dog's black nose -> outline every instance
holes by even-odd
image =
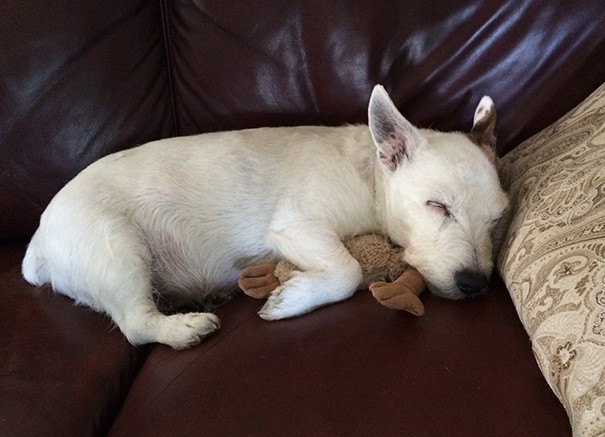
[[[468,296],[474,295],[479,293],[486,289],[489,280],[487,276],[482,273],[471,270],[461,270],[455,274],[455,278],[456,284],[461,292],[465,295]]]

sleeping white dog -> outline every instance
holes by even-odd
[[[382,87],[376,86],[369,102],[369,126],[266,128],[206,134],[157,141],[104,157],[84,170],[57,194],[41,217],[40,226],[29,244],[22,266],[25,279],[35,285],[49,283],[57,291],[111,317],[132,344],[160,342],[179,350],[196,344],[219,327],[218,317],[206,311],[167,315],[159,311],[155,302],[159,293],[171,299],[197,301],[233,288],[243,267],[277,257],[287,259],[304,270],[274,291],[258,314],[268,321],[296,316],[352,295],[361,279],[360,267],[341,242],[352,235],[373,232],[385,234],[396,244],[406,247],[405,260],[418,269],[434,293],[455,300],[484,290],[493,266],[490,232],[508,204],[496,173],[494,145],[495,110],[491,98],[482,99],[477,109],[471,134],[447,133],[417,129],[400,114]]]

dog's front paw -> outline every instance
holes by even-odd
[[[317,306],[312,304],[309,295],[300,292],[294,284],[280,286],[271,294],[265,304],[258,313],[260,317],[266,320],[277,320],[299,316],[312,310]]]
[[[285,315],[286,311],[285,313],[283,306],[283,300],[281,296],[284,286],[275,289],[270,295],[265,303],[261,309],[258,313],[261,318],[265,320],[277,320],[289,317]]]
[[[306,272],[293,275],[290,279],[272,293],[265,304],[259,312],[259,316],[266,320],[278,320],[302,315],[312,311],[324,305],[340,301],[349,297],[355,292],[358,282],[350,280],[348,275],[339,277],[333,272]]]
[[[317,295],[308,289],[307,284],[302,276],[297,276],[276,289],[269,297],[264,305],[259,312],[259,316],[265,320],[278,320],[298,316],[309,312],[321,305],[317,300]]]

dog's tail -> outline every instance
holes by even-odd
[[[28,246],[22,263],[22,274],[26,281],[33,285],[38,286],[43,284],[49,281],[46,258],[40,253],[39,240],[36,238],[39,232],[36,232]]]

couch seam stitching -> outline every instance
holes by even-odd
[[[176,108],[174,82],[173,65],[172,52],[170,44],[171,40],[170,35],[170,29],[168,17],[168,9],[167,0],[161,0],[160,3],[161,18],[162,22],[163,43],[167,69],[170,106],[173,123],[173,132],[176,136],[180,135],[180,128]]]

